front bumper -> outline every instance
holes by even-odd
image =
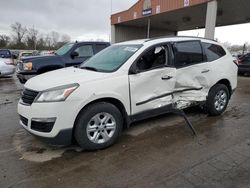
[[[61,130],[58,134],[58,135],[52,138],[38,136],[30,132],[28,132],[43,142],[50,145],[57,146],[68,146],[72,144],[72,129],[64,129],[66,130]]]
[[[20,125],[30,133],[36,136],[45,142],[49,144],[56,145],[70,145],[72,140],[72,134],[75,120],[78,113],[78,101],[66,101],[62,102],[44,103],[34,103],[29,106],[21,103],[21,99],[18,104],[18,113],[20,116]],[[52,119],[54,118],[55,120],[51,129],[44,128],[44,129],[41,128],[43,125],[47,126],[48,124],[44,123],[39,125],[40,127],[34,127],[33,121],[38,119]]]
[[[15,66],[11,65],[9,65],[7,66],[1,67],[0,70],[0,76],[7,76],[11,75],[15,73]]]

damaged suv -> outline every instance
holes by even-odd
[[[51,144],[58,145],[68,145],[74,138],[79,145],[87,150],[103,149],[113,144],[118,138],[123,129],[129,126],[132,122],[170,112],[177,109],[183,109],[195,105],[201,105],[209,115],[221,115],[227,107],[230,98],[237,85],[237,72],[238,68],[229,52],[222,46],[215,41],[205,39],[188,37],[172,37],[167,38],[140,40],[125,42],[112,45],[91,58],[78,68],[67,68],[46,73],[31,79],[27,82],[18,106],[18,112],[20,116],[20,123],[26,130]]]

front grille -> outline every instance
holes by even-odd
[[[22,116],[20,116],[20,119],[23,125],[28,126],[28,119]]]
[[[29,89],[25,89],[22,94],[22,97],[21,98],[24,103],[27,104],[31,105],[33,103],[39,92],[30,90]]]
[[[55,122],[43,122],[33,121],[32,119],[31,125],[31,129],[37,131],[47,133],[51,132],[51,131],[53,128]]]

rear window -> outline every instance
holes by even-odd
[[[174,44],[175,62],[175,67],[183,67],[199,63],[203,62],[203,55],[201,45],[199,41],[186,41],[184,42],[178,42]]]
[[[226,53],[224,49],[220,46],[215,44],[207,43],[202,43],[202,45],[204,49],[207,59],[208,62],[214,61],[226,55]]]

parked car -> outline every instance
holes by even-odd
[[[12,55],[11,51],[7,49],[0,49],[0,58],[2,58],[6,59],[8,63],[14,65],[14,59],[17,57],[14,55]]]
[[[14,62],[16,66],[20,61],[23,61],[21,60],[25,57],[35,56],[34,55],[32,51],[20,51],[17,56],[17,58]]]
[[[250,72],[250,53],[249,53],[245,55],[240,58],[238,62],[239,62],[239,68],[238,72],[240,75],[249,74]]]
[[[0,76],[8,76],[13,75],[15,71],[15,67],[10,60],[11,59],[5,58],[0,58]]]
[[[53,55],[54,53],[54,51],[41,51],[39,54],[40,56]]]
[[[64,145],[71,143],[73,137],[79,145],[87,150],[103,149],[113,144],[118,138],[123,128],[129,127],[132,122],[170,112],[176,109],[180,110],[195,105],[203,106],[207,113],[211,115],[221,115],[226,109],[230,98],[237,86],[237,74],[238,68],[229,52],[217,42],[211,40],[188,37],[165,38],[131,41],[112,45],[88,60],[78,68],[73,67],[50,72],[31,79],[24,85],[25,89],[18,105],[18,112],[21,118],[20,123],[26,130],[51,144]]]
[[[109,43],[103,42],[78,42],[74,43],[70,43],[66,44],[59,49],[53,54],[46,56],[39,56],[23,58],[21,62],[20,60],[17,67],[17,78],[18,76],[20,83],[24,83],[30,78],[43,73],[54,70],[66,67],[79,65],[87,59],[110,45]]]
[[[20,52],[17,59],[20,60],[24,57],[34,56],[33,55],[33,51],[24,51]]]

